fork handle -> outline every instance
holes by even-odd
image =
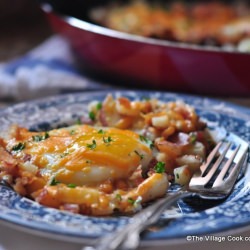
[[[150,225],[156,223],[159,219],[164,210],[178,200],[185,197],[192,195],[193,194],[189,192],[184,190],[180,190],[172,194],[169,194],[165,197],[160,199],[152,205],[146,208],[132,218],[129,223],[125,226],[121,228],[110,234],[106,235],[99,240],[95,247],[89,246],[83,247],[82,250],[114,250],[118,249],[131,250],[137,249],[138,245],[139,247],[140,239],[139,234],[146,228]]]

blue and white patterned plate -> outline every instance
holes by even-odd
[[[145,232],[142,237],[143,244],[167,244],[170,240],[177,239],[181,239],[187,235],[194,235],[222,233],[231,230],[237,230],[246,227],[250,224],[250,175],[245,175],[237,184],[233,193],[227,200],[220,204],[204,203],[197,201],[194,203],[180,201],[176,206],[163,215],[159,223]],[[0,186],[0,219],[25,230],[50,237],[78,242],[86,242],[113,231],[127,223],[130,218],[125,216],[115,217],[92,217],[73,214],[42,206],[28,199],[21,197],[11,190],[6,187]],[[0,111],[0,127],[1,131],[7,129],[9,125],[15,123],[33,130],[46,130],[73,123],[80,117],[87,114],[87,104],[93,100],[103,100],[108,92],[103,91],[101,92],[87,92],[79,94],[74,94],[58,96],[24,103],[13,106],[4,110]],[[170,101],[181,100],[194,106],[198,114],[212,127],[224,127],[228,131],[233,132],[248,142],[250,141],[250,110],[242,107],[216,100],[209,99],[171,93],[124,91],[111,91],[114,96],[126,96],[132,99],[139,99],[144,97],[157,98],[163,101]]]

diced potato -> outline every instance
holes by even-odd
[[[28,161],[22,164],[20,164],[20,167],[24,170],[29,172],[35,175],[37,173],[38,169],[39,168],[30,162]]]
[[[159,128],[163,128],[167,127],[169,123],[169,119],[167,115],[162,115],[164,116],[160,116],[152,117],[152,125],[155,127]]]
[[[167,156],[165,153],[161,153],[161,152],[156,155],[156,160],[159,162],[166,162]]]
[[[138,102],[132,102],[128,99],[123,97],[120,97],[116,102],[116,109],[119,114],[129,116],[138,116],[140,113],[140,103]]]
[[[96,112],[97,111],[97,107],[99,102],[97,101],[93,101],[89,103],[88,107],[88,111]]]
[[[195,142],[194,144],[186,148],[185,153],[188,155],[196,155],[200,157],[201,159],[205,159],[206,152],[205,150],[205,146],[200,142]]]
[[[185,165],[189,165],[188,166],[192,173],[193,173],[200,169],[199,168],[202,163],[202,158],[196,155],[184,155],[182,156],[177,158],[176,160],[177,164],[181,166]]]
[[[152,200],[152,198],[160,197],[164,195],[168,189],[169,184],[168,181],[167,175],[165,173],[159,174],[161,173],[154,173],[148,178],[138,186],[139,187],[135,189],[128,193],[127,196],[133,197],[133,196],[142,198],[142,202],[146,202]]]
[[[174,169],[175,183],[180,184],[178,185],[184,186],[188,184],[192,176],[192,174],[188,166],[186,165],[179,167]]]

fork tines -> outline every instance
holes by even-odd
[[[227,184],[231,184],[235,182],[239,173],[243,158],[245,158],[244,155],[237,158],[236,157],[242,145],[236,145],[232,142],[224,141],[220,141],[216,146],[211,152],[208,157],[206,161],[201,167],[201,172],[200,176],[197,176],[191,179],[190,186],[193,187],[202,187],[203,189],[207,188],[212,189],[219,189],[223,191],[223,189],[227,189]]]

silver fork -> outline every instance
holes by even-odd
[[[200,168],[200,172],[195,174],[192,178],[187,188],[182,188],[175,192],[174,192],[159,200],[152,205],[144,209],[131,219],[130,223],[114,232],[101,238],[95,246],[87,246],[82,248],[82,250],[114,250],[118,249],[131,250],[137,249],[140,243],[140,233],[149,226],[156,223],[165,209],[181,198],[198,196],[203,199],[211,199],[215,200],[224,199],[230,194],[239,175],[240,171],[245,164],[247,157],[248,145],[245,141],[243,144],[234,145],[233,143],[221,141],[216,146],[209,155],[207,159]]]

